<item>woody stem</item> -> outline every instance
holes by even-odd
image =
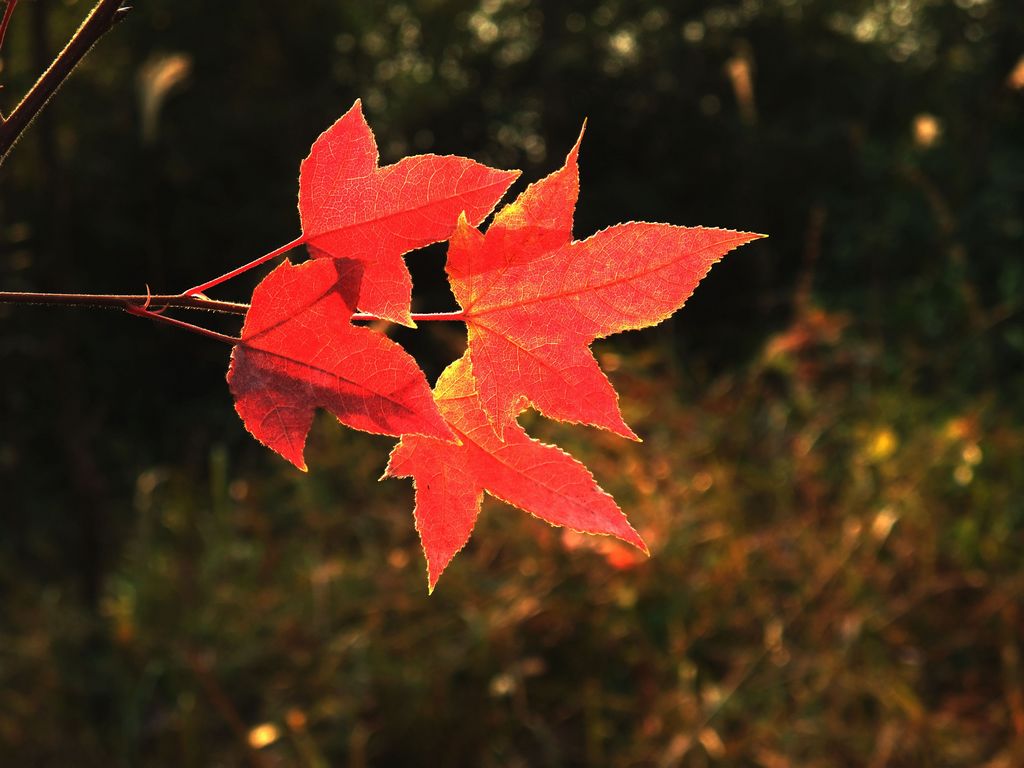
[[[249,308],[248,304],[212,300],[199,296],[182,294],[164,295],[130,294],[94,294],[22,292],[0,292],[0,304],[27,304],[77,306],[124,309],[145,307],[155,310],[170,308],[195,309],[221,313],[244,315]]]
[[[1,164],[11,148],[31,122],[94,44],[129,12],[122,5],[122,0],[99,0],[62,50],[29,90],[10,114],[0,122],[0,162]],[[4,19],[0,20],[5,30],[15,6],[12,1],[6,6]]]
[[[246,303],[212,300],[199,295],[177,294],[84,294],[33,292],[0,292],[0,304],[24,304],[123,309],[127,310],[145,308],[152,312],[170,308],[200,310],[226,314],[245,315],[251,305]],[[438,313],[413,313],[410,318],[417,322],[446,321],[462,322],[466,319],[462,312],[442,312]],[[367,322],[382,320],[378,316],[366,313],[356,313],[351,316],[352,321]]]

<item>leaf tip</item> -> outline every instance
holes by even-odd
[[[748,232],[737,232],[736,234],[740,235],[745,239],[735,247],[763,239],[767,239],[769,235],[760,233]]]
[[[620,411],[616,408],[614,414],[609,414],[603,419],[593,422],[594,426],[606,429],[614,434],[641,444],[644,440],[633,431],[623,418]]]
[[[367,313],[366,319],[370,319],[369,316],[376,318],[370,327],[377,326],[382,323],[391,323],[413,329],[418,327],[412,316],[408,307],[396,306],[394,302],[379,302],[375,301],[359,307],[360,311]],[[378,327],[375,331],[382,330]]]
[[[308,473],[308,467],[304,457],[304,444],[305,440],[303,439],[303,445],[299,446],[297,452],[293,446],[288,446],[288,450],[281,450],[285,446],[277,445],[273,445],[265,443],[270,449],[277,453],[301,472]],[[261,443],[262,439],[258,438]]]
[[[389,455],[388,460],[382,475],[378,478],[378,482],[388,479],[402,477],[396,470],[393,465],[396,459],[396,455],[403,446],[404,436],[399,438],[398,442],[392,449]]]
[[[646,557],[651,557],[651,553],[649,548],[646,543],[637,531],[627,522],[625,522],[626,532],[612,534],[617,538],[641,551]]]
[[[460,214],[455,226],[449,239],[449,262],[451,259],[451,254],[453,249],[458,253],[463,249],[475,247],[479,247],[486,236],[472,224],[465,211]]]
[[[570,159],[577,160],[579,151],[587,126],[587,119],[585,118],[582,123],[581,128],[576,141],[567,156],[567,161]]]
[[[447,566],[446,564],[436,568],[434,563],[428,559],[427,562],[427,576],[428,596],[433,594],[439,581],[441,575]]]
[[[637,443],[642,443],[645,441],[631,429],[627,424],[625,433],[622,434],[622,436]]]
[[[637,532],[637,538],[639,542],[639,546],[637,548],[645,554],[649,559],[652,555],[652,554],[648,546],[641,536]]]

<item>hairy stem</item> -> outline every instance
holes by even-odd
[[[220,333],[206,328],[171,317],[137,306],[128,306],[124,308],[128,313],[166,324],[233,345],[240,342],[239,338]]]
[[[245,315],[251,305],[244,303],[213,300],[201,295],[185,294],[89,294],[32,292],[0,292],[0,304],[23,304],[121,309],[127,310],[144,309],[152,313],[171,308],[199,310],[226,314]],[[465,322],[464,312],[412,313],[411,318],[416,322],[446,321]],[[366,322],[379,321],[380,317],[365,313],[354,313],[352,321]]]
[[[249,308],[249,304],[212,300],[203,296],[179,294],[167,295],[132,294],[79,294],[20,292],[0,292],[0,304],[27,304],[76,306],[123,309],[136,308],[147,308],[155,311],[170,308],[192,309],[231,314],[244,315]]]
[[[122,0],[99,0],[66,45],[6,119],[0,125],[0,164],[5,159],[10,150],[31,122],[94,44],[128,12],[121,4]],[[9,21],[9,13],[13,7],[12,3],[7,6],[4,21]]]

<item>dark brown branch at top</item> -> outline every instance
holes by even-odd
[[[154,311],[170,308],[193,309],[237,315],[244,315],[249,308],[248,304],[224,301],[213,300],[197,295],[97,294],[68,294],[21,292],[0,292],[0,304],[24,304],[78,306],[121,309],[140,309],[144,308]]]
[[[10,149],[83,57],[102,36],[127,14],[128,9],[122,6],[122,0],[99,0],[63,49],[0,126],[0,164],[5,159]]]

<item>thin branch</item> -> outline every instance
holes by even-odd
[[[202,295],[176,294],[167,295],[151,294],[73,294],[34,292],[0,292],[0,304],[21,304],[119,309],[145,309],[156,312],[171,308],[207,311],[224,314],[245,315],[251,306],[246,303],[212,300]],[[411,313],[411,319],[416,322],[446,321],[463,322],[467,319],[462,311],[434,313]],[[368,313],[354,313],[350,320],[358,322],[373,322],[383,319]]]
[[[2,19],[0,22],[0,50],[2,50],[3,43],[10,20],[18,1],[19,0],[8,0]]]
[[[148,307],[153,310],[172,308],[202,310],[228,314],[245,315],[250,305],[241,303],[212,300],[199,295],[97,294],[73,294],[26,292],[0,292],[0,304],[21,304],[54,305],[123,309]]]
[[[34,118],[67,78],[78,63],[103,35],[125,16],[128,9],[122,7],[122,0],[99,0],[66,45],[7,118],[0,126],[0,164],[5,159],[10,150]],[[8,7],[8,12],[13,7],[12,2]]]

